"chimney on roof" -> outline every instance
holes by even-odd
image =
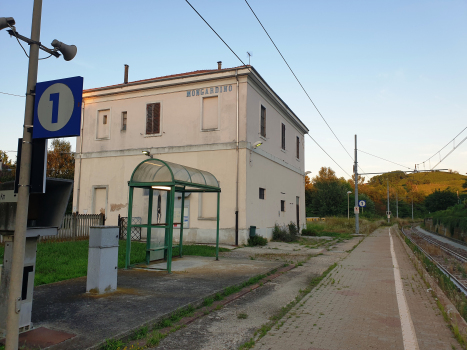
[[[217,62],[218,66],[218,70],[221,70],[222,68],[222,61],[219,61]]]
[[[124,67],[125,67],[124,76],[124,84],[128,84],[128,77],[129,65],[125,64]]]

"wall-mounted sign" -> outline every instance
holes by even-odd
[[[197,96],[216,94],[228,92],[231,92],[233,89],[232,85],[226,85],[222,86],[218,86],[206,88],[190,90],[187,91],[187,93],[186,97],[190,97]]]
[[[81,109],[83,86],[83,77],[73,77],[62,79],[38,83],[36,85],[36,90],[34,116],[33,138],[56,138],[80,135],[81,113]]]

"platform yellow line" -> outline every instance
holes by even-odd
[[[402,280],[400,276],[400,271],[395,252],[394,247],[392,236],[389,228],[390,245],[390,249],[392,258],[395,282],[397,300],[401,325],[403,339],[404,349],[407,350],[419,350],[418,342],[408,306],[404,292]]]

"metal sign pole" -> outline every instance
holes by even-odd
[[[355,208],[358,208],[358,172],[357,153],[357,135],[355,135],[355,162],[354,166],[355,182]],[[355,213],[355,233],[359,235],[359,214],[357,210]]]
[[[18,348],[20,306],[24,263],[27,223],[29,199],[30,174],[32,151],[32,128],[34,112],[34,96],[37,79],[42,5],[42,0],[34,0],[31,34],[31,38],[34,42],[30,44],[28,77],[27,84],[25,113],[23,129],[23,136],[22,155],[20,167],[21,171],[19,182],[18,199],[14,240],[12,265],[10,285],[8,299],[8,308],[6,330],[6,350],[17,350]]]

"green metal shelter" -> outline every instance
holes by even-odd
[[[131,238],[131,229],[134,227],[147,228],[146,257],[146,264],[149,264],[151,251],[164,250],[164,258],[167,262],[167,271],[171,274],[173,232],[174,224],[180,224],[180,236],[179,249],[180,257],[182,257],[183,240],[184,202],[186,192],[217,192],[217,220],[216,243],[216,260],[218,260],[219,242],[219,226],[220,194],[221,190],[218,182],[214,175],[208,172],[157,159],[147,159],[137,165],[132,174],[129,184],[129,197],[126,254],[126,268],[130,268]],[[148,219],[146,224],[132,224],[133,194],[135,188],[149,189]],[[153,190],[167,191],[166,218],[166,223],[152,224],[153,194]],[[165,234],[164,245],[159,247],[151,248],[151,228],[165,228]],[[181,223],[174,223],[175,192],[181,193]]]

